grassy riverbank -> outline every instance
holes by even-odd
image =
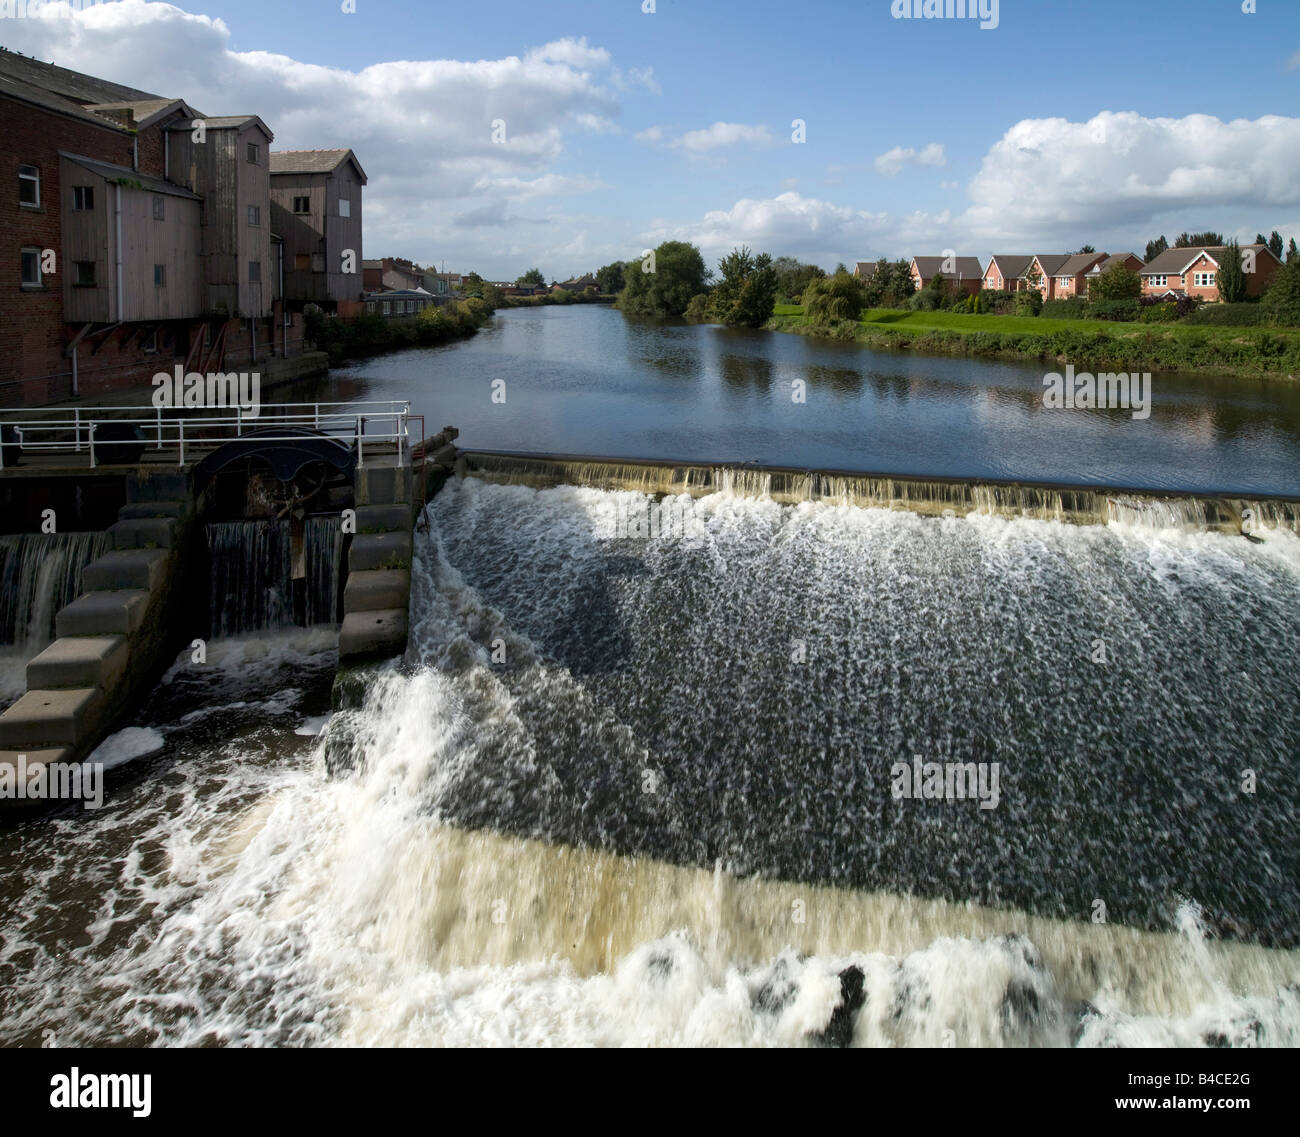
[[[1039,360],[1086,369],[1197,372],[1300,379],[1300,329],[1286,328],[1183,326],[1027,316],[974,315],[941,311],[865,310],[860,320],[828,324],[808,324],[799,305],[778,305],[766,329],[861,343],[866,346],[946,355]]]
[[[427,308],[417,316],[391,319],[369,313],[350,320],[328,317],[318,312],[309,313],[306,319],[306,339],[316,348],[327,353],[331,364],[350,358],[420,346],[436,346],[472,336],[491,317],[491,311],[481,300],[471,299],[442,306]]]

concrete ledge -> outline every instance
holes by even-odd
[[[30,690],[98,687],[107,690],[114,686],[125,669],[128,656],[128,642],[124,636],[101,636],[97,637],[68,637],[57,639],[27,664],[26,671],[27,686]]]
[[[127,504],[120,509],[118,514],[119,520],[131,520],[161,518],[182,519],[187,513],[187,503],[180,501],[146,501]]]
[[[85,567],[82,579],[83,588],[87,591],[133,589],[154,590],[163,578],[168,552],[164,549],[119,549],[107,553]]]
[[[403,569],[387,569],[352,572],[348,577],[344,591],[344,613],[375,611],[409,608],[410,584],[410,571]]]
[[[141,625],[146,611],[150,593],[144,590],[89,591],[57,613],[55,624],[57,637],[86,637],[128,635]]]
[[[412,510],[410,505],[406,503],[363,506],[356,509],[356,524],[358,534],[407,531],[413,528]]]
[[[46,765],[73,762],[73,751],[65,747],[50,749],[0,750],[0,778],[10,786],[16,787],[19,770],[19,755],[25,756],[25,769],[27,785],[31,786]],[[48,806],[50,800],[44,797],[30,798],[21,798],[13,796],[0,796],[0,811],[42,808]]]
[[[403,608],[350,613],[345,616],[339,635],[339,659],[355,660],[384,658],[403,653],[406,646],[408,631],[407,609]]]
[[[385,455],[378,457],[355,471],[356,498],[358,505],[368,506],[376,505],[410,504],[411,471],[409,466],[397,466],[395,456]]]
[[[145,473],[138,473],[128,476],[126,486],[128,502],[133,504],[182,501],[190,499],[191,491],[188,475],[183,472],[152,469]]]
[[[353,537],[349,548],[348,567],[350,572],[364,571],[385,568],[410,568],[413,544],[411,531],[396,532],[375,534],[360,534]]]
[[[105,703],[103,693],[96,688],[62,690],[30,690],[0,716],[0,747],[7,750],[46,746],[79,748],[91,738],[98,727]]]
[[[176,520],[169,518],[141,518],[143,519],[120,520],[108,528],[108,532],[116,549],[151,548],[171,548],[176,534]]]

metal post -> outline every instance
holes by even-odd
[[[161,450],[163,447],[163,436],[162,407],[156,408],[157,434],[156,449]]]
[[[364,417],[361,415],[357,415],[357,436],[358,468],[364,467],[363,447]]]
[[[74,408],[74,424],[75,452],[81,452],[80,431],[79,408]]]
[[[183,466],[184,462],[185,442],[184,431],[185,419],[181,417],[178,422],[179,459],[177,464]]]
[[[96,423],[92,420],[89,425],[88,435],[88,439],[90,463],[90,468],[94,469],[96,466],[96,461],[94,445]]]
[[[237,437],[242,436],[242,406],[237,403],[236,407],[237,429]]]

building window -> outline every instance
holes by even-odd
[[[311,258],[309,254],[303,253],[295,254],[294,267],[294,271],[303,272],[311,271]]]
[[[152,216],[155,221],[160,221],[165,220],[165,198],[161,195],[154,195],[152,199]]]
[[[307,196],[293,196],[293,212],[296,214],[306,214],[310,213],[310,198]]]
[[[1166,287],[1168,278],[1166,274],[1153,274],[1148,278],[1149,282],[1152,287]]]
[[[376,309],[376,301],[366,301],[366,310],[368,314],[374,314]]]
[[[386,316],[390,315],[391,305],[390,301],[384,301],[382,304],[382,315]]]
[[[75,285],[81,287],[94,287],[96,283],[96,261],[75,261],[74,265],[76,274]]]
[[[350,217],[350,201],[345,198],[339,198],[339,217]]]
[[[143,340],[142,349],[144,353],[149,354],[157,353],[159,349],[158,340],[158,332],[156,328]]]
[[[38,167],[30,165],[19,165],[19,201],[21,206],[37,209],[40,205],[40,172]]]
[[[256,205],[250,205],[247,207],[248,225],[252,227],[260,227],[260,206]]]
[[[37,248],[24,248],[21,252],[21,284],[23,288],[34,289],[43,288],[43,283],[41,269],[41,250]]]
[[[313,253],[311,256],[311,268],[313,272],[325,272],[325,259],[323,253]]]
[[[1215,283],[1215,272],[1199,272],[1194,274],[1194,285],[1197,287],[1212,287]]]
[[[94,211],[94,186],[73,186],[73,211]]]
[[[247,161],[252,164],[260,164],[260,155],[261,149],[259,144],[255,143],[247,143]]]
[[[261,261],[249,261],[249,274],[248,278],[250,283],[261,283]]]
[[[154,283],[155,287],[166,287],[166,266],[162,264],[154,264]]]

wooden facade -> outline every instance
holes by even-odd
[[[351,151],[305,151],[274,154],[270,181],[273,227],[283,241],[285,300],[294,305],[309,302],[327,306],[361,298],[363,291],[362,236],[362,191],[367,179]]]

